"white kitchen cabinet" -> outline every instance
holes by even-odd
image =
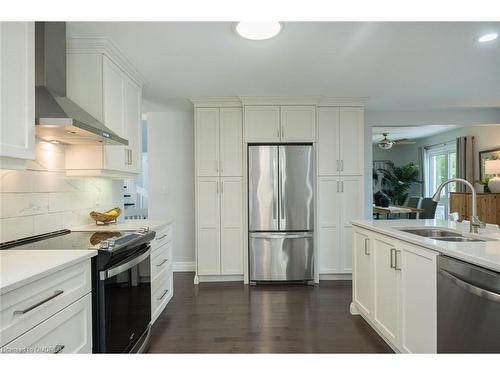
[[[280,106],[244,106],[244,117],[245,115],[244,124],[245,140],[247,143],[254,142],[279,142],[281,137],[280,118]]]
[[[197,176],[218,176],[219,166],[219,108],[197,108],[195,116],[196,158],[196,166]]]
[[[368,317],[372,316],[373,298],[372,271],[373,267],[372,262],[373,257],[371,248],[372,244],[369,234],[362,230],[356,229],[353,236],[353,299],[357,305],[358,309],[366,316]]]
[[[196,108],[195,134],[196,142],[196,170],[197,176],[242,176],[242,123],[241,108]]]
[[[34,56],[34,22],[0,22],[0,165],[4,169],[24,169],[26,160],[35,160],[35,79]]]
[[[243,275],[243,203],[242,199],[243,193],[242,177],[198,177],[197,181],[197,276],[212,276]]]
[[[66,174],[72,176],[93,176],[132,177],[141,172],[141,112],[142,90],[141,85],[134,80],[123,67],[116,63],[111,57],[99,50],[97,54],[88,49],[81,51],[70,47],[67,56],[67,93],[69,98],[86,110],[118,135],[128,140],[129,145],[67,145],[66,150]]]
[[[316,111],[315,106],[309,105],[294,105],[270,106],[245,106],[245,140],[247,143],[256,142],[315,142],[316,118]]]
[[[83,297],[41,323],[0,349],[4,353],[12,353],[21,352],[37,354],[82,353],[92,353],[92,317],[91,294],[89,293]]]
[[[242,112],[241,108],[220,108],[220,149],[219,153],[220,161],[220,167],[219,172],[220,176],[242,176]]]
[[[349,107],[342,107],[340,110],[340,124],[339,149],[340,171],[341,175],[359,175],[363,174],[364,150],[364,112],[363,108]]]
[[[317,171],[319,176],[338,175],[339,171],[339,150],[340,124],[340,109],[337,107],[323,107],[318,109],[318,139],[317,143],[318,163]]]
[[[383,237],[375,236],[373,240],[373,261],[374,265],[373,272],[374,298],[373,320],[375,325],[390,342],[396,346],[399,344],[399,306],[400,300],[399,296],[400,274],[396,266],[396,258],[397,242],[388,237]]]
[[[220,182],[219,177],[199,177],[197,180],[197,219],[197,273],[203,275],[219,275],[220,273]]]
[[[243,226],[242,222],[243,198],[243,193],[242,178],[234,177],[223,177],[220,183],[221,219],[221,246],[220,250],[221,268],[221,274],[226,275],[243,275]]]
[[[357,107],[320,107],[318,110],[318,175],[363,175],[364,147],[364,112],[363,108]]]
[[[281,142],[315,142],[316,114],[315,106],[300,106],[281,106]]]
[[[362,178],[354,176],[343,177],[331,176],[321,176],[318,180],[318,199],[319,221],[319,254],[320,274],[344,274],[352,272],[352,229],[351,220],[362,217]]]
[[[438,253],[415,245],[356,226],[354,230],[353,243],[354,266],[353,273],[353,305],[366,320],[370,321],[379,334],[397,351],[409,353],[436,353],[437,347],[437,288],[436,265]]]
[[[401,350],[408,353],[435,353],[437,349],[437,286],[436,271],[438,253],[409,244],[401,242],[399,247],[401,258],[401,320]]]

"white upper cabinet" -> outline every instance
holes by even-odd
[[[195,125],[196,143],[196,160],[197,176],[218,176],[219,166],[219,108],[198,108],[196,111]]]
[[[195,130],[196,146],[196,176],[242,176],[242,123],[241,108],[196,108]]]
[[[242,176],[242,112],[241,108],[220,108],[220,150],[219,155],[220,159],[219,174],[222,176]]]
[[[68,97],[87,111],[119,136],[129,141],[129,145],[69,145],[66,149],[66,167],[68,175],[127,177],[132,177],[141,172],[141,112],[142,88],[130,74],[109,55],[100,49],[94,51],[90,47],[80,50],[69,47],[67,57],[67,91]]]
[[[246,142],[279,142],[281,134],[280,123],[280,106],[245,106],[244,109],[245,118],[244,125]]]
[[[270,106],[257,106],[251,105],[245,107],[244,111],[245,115],[245,140],[247,143],[256,142],[315,142],[316,116],[315,106],[310,105]]]
[[[315,142],[316,116],[315,106],[281,106],[281,142]]]
[[[363,174],[364,150],[364,112],[363,108],[349,107],[340,108],[340,140],[339,147],[340,173],[344,175],[359,175]]]
[[[142,91],[141,87],[127,76],[125,76],[124,87],[124,92],[125,112],[124,116],[125,126],[125,135],[129,142],[127,154],[128,158],[126,161],[130,172],[135,173],[140,173],[141,169],[142,147],[141,115]]]
[[[318,175],[322,176],[331,175],[335,175],[339,173],[339,140],[340,132],[339,127],[340,115],[340,109],[337,107],[323,107],[318,109],[318,139],[317,143],[318,161]]]
[[[322,107],[318,109],[318,175],[363,175],[364,147],[364,112],[363,108],[357,107]]]
[[[24,168],[25,160],[35,160],[35,94],[34,41],[34,22],[0,22],[0,156],[1,168],[7,169],[11,168],[20,169]]]

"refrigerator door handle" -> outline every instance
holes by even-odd
[[[285,211],[284,213],[285,205],[285,192],[283,188],[283,182],[284,175],[283,171],[285,168],[284,162],[285,158],[283,156],[283,148],[279,147],[279,162],[280,166],[279,171],[279,181],[280,203],[280,208],[279,206],[281,220],[285,220]],[[280,221],[280,228],[282,227],[282,223]]]
[[[307,238],[311,238],[313,237],[313,233],[309,232],[281,232],[277,233],[261,232],[254,232],[249,234],[250,238],[277,239],[294,239]]]

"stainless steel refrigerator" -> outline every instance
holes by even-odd
[[[312,145],[299,144],[289,145],[248,145],[249,250],[249,273],[251,282],[264,281],[303,281],[313,280],[314,276],[314,154]]]

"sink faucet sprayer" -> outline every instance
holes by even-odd
[[[453,178],[445,181],[438,187],[435,193],[431,199],[435,202],[439,202],[441,194],[441,192],[445,185],[454,182],[459,182],[464,184],[469,187],[472,193],[472,214],[470,218],[470,233],[478,233],[478,228],[485,228],[485,223],[481,222],[477,214],[477,198],[476,191],[474,187],[471,183],[466,180],[458,178]]]

